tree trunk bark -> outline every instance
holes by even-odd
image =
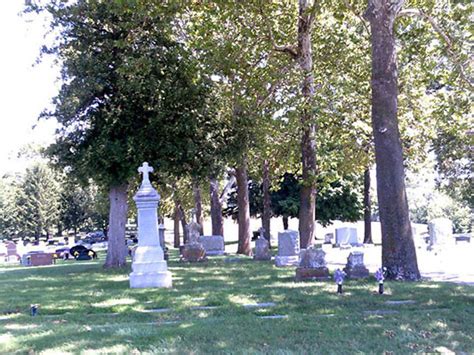
[[[371,223],[371,212],[370,189],[370,182],[371,184],[370,175],[370,170],[367,168],[364,172],[364,201],[363,199],[364,207],[364,244],[373,244],[372,238]]]
[[[219,235],[224,236],[223,229],[222,206],[220,199],[219,192],[219,184],[216,178],[212,177],[210,179],[210,198],[211,208],[210,208],[212,228],[212,235]]]
[[[125,229],[127,218],[128,209],[127,194],[128,187],[126,183],[121,185],[116,185],[111,187],[109,191],[110,208],[109,213],[109,222],[108,245],[106,260],[104,266],[107,268],[116,268],[125,266],[126,262],[127,250],[125,240]]]
[[[262,221],[262,225],[265,230],[264,235],[268,242],[271,248],[270,242],[270,238],[271,218],[272,214],[271,207],[270,186],[270,182],[269,165],[268,160],[264,160],[263,167],[263,182],[262,186],[263,192],[263,206]]]
[[[179,207],[175,202],[174,215],[173,213],[174,227],[174,246],[175,248],[179,248],[180,246],[180,233],[179,229],[180,219],[180,214]]]
[[[398,126],[397,113],[397,100],[398,92],[395,38],[393,30],[393,24],[396,17],[403,4],[403,0],[369,0],[369,6],[365,14],[371,25],[372,59],[372,77],[371,81],[372,95],[372,123],[374,135],[377,179],[377,189],[382,235],[382,265],[387,268],[387,278],[403,280],[419,280],[420,276],[408,212],[408,206],[405,188],[405,181],[402,148]]]
[[[183,232],[183,244],[186,244],[188,241],[188,236],[187,227],[186,229],[187,224],[185,212],[182,206],[180,204],[179,206],[180,216],[180,220]]]
[[[201,190],[197,181],[193,181],[193,191],[195,206],[196,217],[196,221],[200,226],[200,235],[203,235],[204,232],[203,227],[202,205],[202,203]]]
[[[283,226],[284,230],[288,230],[289,223],[288,216],[282,216],[283,224]]]
[[[246,159],[244,158],[240,166],[236,169],[237,189],[238,218],[238,231],[239,235],[238,244],[238,254],[251,255],[250,234],[250,215],[249,198],[248,185],[247,168]]]
[[[315,88],[314,87],[313,65],[311,39],[311,32],[312,22],[310,13],[310,2],[306,0],[299,0],[298,35],[298,55],[297,59],[303,75],[302,84],[302,94],[305,102],[302,108],[300,120],[302,128],[301,148],[302,156],[302,186],[300,192],[300,203],[299,224],[300,242],[301,248],[306,248],[312,245],[314,236],[316,188],[316,145],[315,141],[316,127],[311,113]]]

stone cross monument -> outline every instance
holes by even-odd
[[[167,269],[167,264],[164,258],[163,250],[160,244],[158,229],[157,210],[160,199],[160,195],[152,186],[149,179],[149,174],[154,169],[145,162],[137,171],[143,174],[143,180],[139,189],[134,198],[137,207],[138,219],[138,246],[133,257],[132,268],[132,272],[130,275],[130,288],[137,288],[162,287],[172,287],[172,278],[171,274]]]

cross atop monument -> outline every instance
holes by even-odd
[[[259,231],[258,229],[261,238],[264,238],[265,228],[261,227],[260,226]]]
[[[141,167],[138,168],[138,172],[143,174],[143,178],[142,185],[150,185],[149,174],[149,173],[154,171],[153,167],[149,166],[150,165],[146,162],[144,162]]]

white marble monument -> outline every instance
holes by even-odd
[[[275,265],[278,267],[293,266],[297,266],[299,263],[299,254],[300,250],[299,241],[299,235],[298,231],[286,230],[278,233],[278,254],[275,259]]]
[[[451,220],[447,218],[436,218],[429,221],[428,225],[429,239],[429,248],[432,248],[436,246],[441,246],[449,243],[454,242],[453,235],[453,224]]]
[[[340,246],[341,245],[358,245],[359,243],[357,232],[357,229],[352,227],[342,227],[336,229],[336,245]]]
[[[152,186],[149,179],[149,174],[154,169],[146,162],[137,170],[143,174],[143,181],[138,191],[134,197],[136,203],[138,216],[138,246],[135,251],[132,266],[132,272],[130,275],[130,288],[172,287],[172,275],[167,269],[167,263],[164,259],[164,254],[160,242],[158,230],[157,209],[160,199],[160,195]]]

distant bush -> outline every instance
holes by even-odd
[[[463,233],[472,231],[473,221],[473,215],[471,210],[465,202],[455,200],[443,192],[435,191],[426,194],[409,196],[410,217],[412,222],[417,223],[428,223],[431,219],[442,217],[449,218],[453,223],[454,233]]]

